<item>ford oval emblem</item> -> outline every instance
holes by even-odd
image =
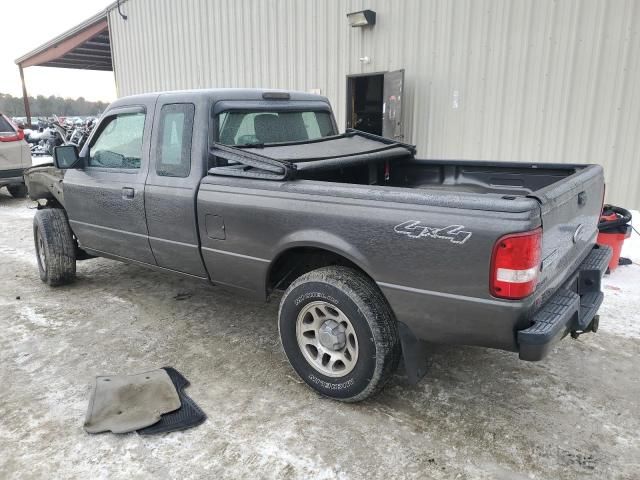
[[[574,231],[572,239],[574,244],[577,243],[577,242],[580,237],[583,230],[583,224],[580,224]]]

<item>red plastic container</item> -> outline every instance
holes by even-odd
[[[598,226],[599,232],[597,239],[597,243],[611,247],[612,251],[612,257],[609,263],[609,272],[614,271],[619,265],[620,256],[624,240],[630,236],[632,228],[630,224],[632,219],[631,213],[624,208],[611,205],[603,205],[603,208]]]
[[[601,245],[609,245],[613,251],[613,254],[609,263],[609,269],[612,273],[618,267],[618,263],[620,259],[620,255],[625,239],[631,237],[631,225],[623,225],[622,227],[618,227],[614,232],[598,232],[598,239],[595,241]]]

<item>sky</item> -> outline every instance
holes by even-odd
[[[22,92],[19,72],[15,60],[92,16],[111,4],[113,0],[34,0],[7,2],[0,15],[0,92],[22,97]],[[116,97],[115,82],[113,72],[88,71],[82,70],[45,67],[29,67],[24,70],[27,91],[30,96],[46,95],[76,98],[81,96],[88,100],[113,101]]]

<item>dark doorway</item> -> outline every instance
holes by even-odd
[[[403,140],[402,106],[404,77],[404,70],[361,75],[351,75],[347,77],[347,112],[346,127],[389,138]]]
[[[383,98],[384,74],[375,74],[373,75],[353,76],[348,78],[348,110],[347,127],[352,128],[377,135],[382,135],[383,117]]]

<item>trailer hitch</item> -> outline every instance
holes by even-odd
[[[572,339],[578,339],[580,335],[591,332],[596,333],[599,327],[599,315],[595,315],[587,328],[583,330],[572,330],[570,334]]]

